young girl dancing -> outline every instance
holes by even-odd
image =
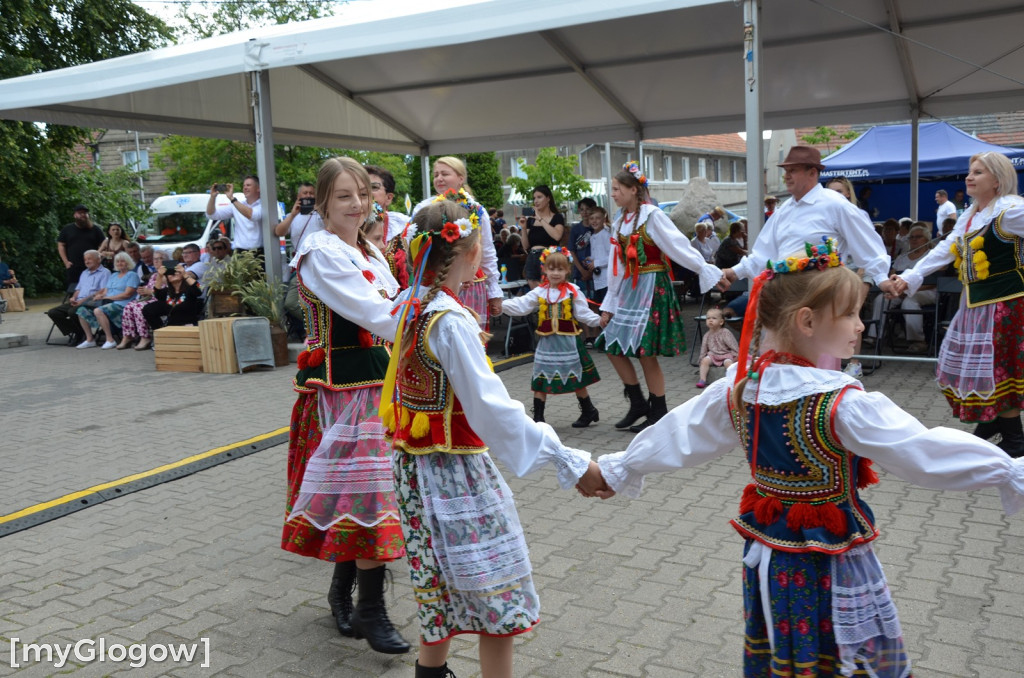
[[[722,280],[722,271],[705,260],[662,210],[649,203],[648,182],[635,162],[630,161],[612,180],[612,198],[622,211],[611,227],[612,250],[606,265],[611,274],[605,299],[601,306],[603,332],[595,345],[603,346],[614,369],[624,384],[630,407],[625,417],[615,424],[615,428],[638,432],[657,421],[667,413],[664,376],[656,356],[675,356],[685,349],[685,337],[677,299],[671,287],[669,258],[698,274],[701,291],[705,292]],[[649,401],[644,398],[631,357],[638,357],[650,394]],[[633,426],[645,414],[648,418],[641,424]]]
[[[600,325],[600,317],[589,308],[587,299],[579,288],[567,280],[572,270],[571,255],[566,248],[548,248],[541,253],[540,262],[545,277],[542,283],[525,295],[502,301],[502,312],[511,316],[522,316],[539,311],[537,334],[539,338],[533,360],[534,422],[544,422],[546,394],[576,393],[581,411],[580,417],[571,425],[575,428],[584,428],[599,420],[599,414],[588,394],[587,387],[601,379],[583,343],[579,322],[594,327]]]
[[[524,475],[550,461],[556,468],[561,487],[569,488],[587,473],[596,478],[597,470],[588,453],[565,448],[549,425],[531,421],[520,403],[513,401],[488,364],[476,315],[461,303],[455,290],[474,279],[479,266],[481,229],[468,210],[452,201],[442,200],[423,207],[414,218],[410,254],[414,263],[414,291],[425,276],[431,283],[422,297],[398,305],[402,321],[386,379],[381,416],[393,436],[396,487],[421,632],[416,678],[451,677],[446,662],[451,636],[463,633],[479,634],[481,673],[485,678],[512,678],[513,637],[532,628],[539,621],[539,603],[522,528],[509,489],[490,456],[497,457],[517,475]]]
[[[997,447],[962,431],[939,427],[929,430],[881,393],[866,393],[850,375],[814,367],[819,354],[848,359],[863,328],[859,315],[861,278],[843,266],[830,244],[823,243],[776,264],[755,279],[740,345],[740,354],[727,379],[719,380],[636,438],[626,451],[601,457],[598,463],[610,489],[637,497],[644,474],[691,466],[720,457],[740,443],[746,452],[752,475],[732,524],[745,539],[743,580],[745,617],[744,676],[759,677],[809,674],[901,678],[911,673],[894,604],[871,544],[878,534],[872,512],[858,491],[878,481],[871,461],[904,480],[935,489],[970,490],[998,486],[1007,515],[1024,508],[1024,462],[1012,460]],[[762,328],[773,347],[745,369],[747,353],[756,354]],[[583,487],[605,498],[615,493]]]
[[[316,189],[316,211],[323,217],[325,229],[303,237],[291,265],[297,270],[299,296],[303,305],[307,335],[306,350],[299,355],[295,389],[299,394],[293,410],[288,456],[288,495],[282,549],[336,563],[327,601],[342,636],[365,638],[375,651],[397,654],[410,650],[387,617],[383,592],[386,562],[402,557],[404,549],[390,460],[391,451],[378,416],[381,388],[389,358],[387,339],[393,339],[398,323],[391,313],[398,286],[377,248],[367,241],[360,229],[371,216],[369,178],[360,164],[348,157],[327,159],[319,171]],[[352,592],[358,583],[359,599],[353,610]]]
[[[699,379],[695,387],[704,388],[707,384],[707,377],[711,366],[723,366],[727,368],[736,360],[738,353],[738,345],[732,331],[727,329],[724,314],[721,308],[713,307],[706,312],[705,321],[707,326],[707,330],[702,339],[699,361]]]

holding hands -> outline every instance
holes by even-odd
[[[603,500],[608,499],[615,495],[615,491],[608,486],[600,471],[598,464],[592,460],[587,470],[577,483],[576,488],[582,496],[590,498],[597,497]]]

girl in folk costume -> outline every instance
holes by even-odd
[[[821,353],[848,359],[863,328],[859,315],[861,279],[843,265],[829,241],[773,265],[754,280],[737,360],[727,375],[635,438],[626,451],[602,457],[598,464],[612,492],[587,488],[605,499],[616,491],[637,497],[646,473],[689,467],[723,456],[739,442],[745,450],[752,475],[732,524],[745,540],[743,579],[745,629],[744,676],[867,675],[877,678],[901,678],[911,673],[897,614],[871,543],[879,536],[872,513],[858,491],[878,481],[872,461],[903,480],[936,489],[967,490],[998,486],[1007,515],[1024,508],[1024,462],[1013,460],[997,447],[960,430],[925,427],[881,393],[866,393],[850,375],[814,367]],[[761,331],[775,349],[756,356]],[[756,355],[747,371],[747,354]]]
[[[477,204],[476,209],[482,232],[487,235],[481,239],[482,252],[480,266],[473,280],[459,291],[459,297],[465,304],[476,312],[482,329],[487,330],[488,316],[500,314],[503,294],[499,284],[500,278],[498,270],[496,253],[492,239],[490,221],[486,210]],[[464,202],[472,202],[472,191],[466,182],[467,172],[464,162],[456,157],[446,156],[437,159],[434,164],[433,173],[433,185],[438,197],[448,194],[459,195]],[[422,201],[414,208],[412,214],[414,219],[419,210],[431,203],[433,198]]]
[[[599,326],[600,317],[589,308],[588,301],[579,288],[567,280],[572,268],[572,257],[568,250],[548,248],[541,255],[540,261],[545,277],[542,283],[525,295],[502,301],[502,312],[511,316],[522,316],[538,312],[538,341],[533,363],[534,421],[543,422],[546,395],[576,392],[582,415],[571,425],[575,428],[583,428],[599,420],[599,415],[588,394],[587,387],[600,379],[581,337],[580,322],[592,327]]]
[[[675,356],[685,349],[685,337],[678,302],[671,286],[669,258],[698,274],[701,291],[705,292],[721,280],[722,271],[705,260],[662,210],[650,204],[646,179],[635,162],[630,161],[612,180],[612,198],[622,211],[611,227],[612,248],[607,266],[611,274],[605,299],[601,306],[603,332],[596,342],[599,347],[603,346],[616,372],[624,384],[630,407],[625,417],[615,424],[615,428],[637,432],[657,421],[667,412],[665,397],[665,379],[656,356]],[[638,357],[650,394],[649,401],[644,399],[631,357]],[[641,425],[633,424],[646,414],[647,418]]]
[[[945,241],[896,278],[899,293],[916,294],[926,276],[954,263],[964,287],[959,308],[950,325],[940,350],[936,374],[942,392],[962,422],[977,422],[974,434],[987,440],[1000,433],[999,446],[1014,458],[1024,456],[1024,434],[1020,415],[1024,400],[1024,221],[1024,199],[1017,195],[1017,175],[1013,164],[999,152],[985,152],[971,157],[965,185],[974,202],[960,217]]]
[[[402,557],[404,550],[390,458],[391,451],[378,415],[381,387],[390,354],[386,338],[393,338],[398,325],[391,312],[398,287],[376,247],[365,240],[360,228],[370,215],[369,180],[361,165],[348,157],[329,158],[320,169],[316,189],[316,209],[323,217],[326,229],[304,237],[291,264],[296,269],[307,334],[306,350],[299,355],[295,388],[299,395],[293,410],[288,459],[288,497],[282,547],[295,553],[337,563],[327,599],[341,635],[367,639],[374,651],[404,654],[410,647],[395,630],[386,613],[383,592],[386,562]],[[353,610],[353,587],[358,584],[358,602]]]
[[[461,633],[480,634],[481,674],[486,678],[512,676],[513,637],[529,630],[539,621],[539,601],[532,579],[527,547],[510,490],[491,458],[498,458],[517,475],[524,475],[549,462],[555,466],[561,487],[569,489],[582,477],[594,480],[598,471],[587,453],[564,447],[550,426],[530,420],[521,404],[511,399],[500,379],[490,369],[476,315],[460,301],[454,289],[475,279],[480,259],[482,231],[487,232],[462,205],[443,200],[422,208],[413,219],[416,233],[410,242],[415,290],[424,277],[431,281],[423,296],[398,305],[402,321],[385,383],[381,416],[393,436],[396,487],[421,632],[416,678],[450,677],[446,662],[451,637]]]

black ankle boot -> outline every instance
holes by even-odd
[[[358,593],[358,601],[350,618],[350,624],[356,638],[365,638],[374,651],[389,654],[401,654],[410,651],[410,645],[400,636],[387,616],[384,598],[384,584],[386,567],[382,566],[367,570],[357,569]]]
[[[439,667],[425,667],[420,665],[417,660],[415,667],[415,678],[456,678],[455,674],[449,669],[446,663]]]
[[[593,406],[590,396],[583,398],[578,398],[578,404],[581,412],[580,416],[572,425],[573,428],[583,428],[588,427],[590,423],[599,421],[599,415],[598,410]]]
[[[988,440],[995,436],[999,431],[999,425],[997,419],[987,422],[979,422],[973,432],[972,432],[975,436],[985,440]]]
[[[546,401],[540,399],[535,397],[533,400],[533,420],[536,422],[541,423],[545,422],[544,415]]]
[[[355,560],[336,563],[328,595],[328,599],[332,616],[341,635],[347,637],[353,637],[354,634],[350,624],[350,619],[353,609],[353,601],[352,596],[356,581],[356,569]]]
[[[638,433],[648,427],[655,423],[667,414],[666,396],[657,396],[651,395],[649,402],[649,412],[646,419],[639,424],[630,427],[630,432]]]
[[[1011,417],[1013,418],[1001,417],[997,417],[996,420],[1002,440],[997,445],[1013,458],[1019,458],[1024,456],[1024,430],[1020,417]]]
[[[642,390],[639,384],[634,384],[630,385],[625,385],[624,394],[630,403],[630,407],[625,417],[613,426],[617,429],[627,429],[642,417],[648,414],[650,408],[648,403],[643,396]]]

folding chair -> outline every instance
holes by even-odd
[[[936,355],[954,314],[959,306],[959,298],[963,288],[963,284],[957,277],[949,276],[939,276],[936,282],[936,287],[938,294],[936,319],[933,329],[933,345],[936,351]]]
[[[64,335],[64,342],[51,342],[50,339],[54,330],[58,328],[56,323],[52,323],[46,338],[45,340],[45,344],[52,345],[65,345],[70,346],[75,344],[77,334],[74,332],[68,335]],[[78,284],[73,283],[68,286],[60,305],[68,303]]]
[[[698,315],[693,317],[696,322],[696,327],[692,343],[689,359],[690,364],[694,366],[699,365],[698,357],[703,335],[704,323],[706,320],[706,313],[709,306],[711,290],[702,294]],[[729,288],[729,292],[736,292],[743,293],[748,291],[749,287],[749,282],[745,279],[734,282]],[[742,315],[726,319],[726,326],[733,325],[742,325],[743,318]]]
[[[903,303],[895,307],[892,302],[888,300],[887,307],[883,310],[881,327],[877,334],[876,355],[881,355],[883,341],[888,337],[890,347],[895,351],[894,331],[898,322],[902,321],[905,325],[908,316],[920,316],[923,320],[922,327],[924,336],[928,337],[927,324],[930,319],[933,329],[937,321],[938,304],[922,305],[919,310],[905,308]],[[932,285],[937,286],[938,277],[932,274],[924,279],[922,286]],[[929,347],[929,355],[937,355],[937,346],[933,342]]]

